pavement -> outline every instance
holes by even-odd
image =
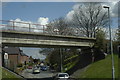
[[[70,77],[75,79],[75,78],[79,79],[83,72],[87,70],[86,69],[90,66],[88,65],[87,67],[80,69],[79,69],[73,73]]]

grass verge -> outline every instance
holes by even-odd
[[[21,78],[12,73],[7,70],[3,68],[2,69],[2,80],[23,80],[23,78]]]
[[[0,80],[2,79],[2,69],[0,65]]]
[[[105,59],[98,61],[89,65],[89,66],[80,76],[80,78],[112,78],[112,69],[111,64],[112,66],[111,61],[111,55],[108,55]],[[114,55],[114,59],[115,73],[115,78],[118,78],[118,55]]]

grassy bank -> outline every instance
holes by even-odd
[[[67,64],[64,64],[63,67],[64,68],[63,72],[65,72],[69,70],[73,67],[75,66],[78,61],[78,55],[73,55],[75,56],[72,56],[64,60],[64,62],[67,62]],[[74,59],[76,60],[71,60]],[[65,69],[66,69],[66,70],[65,71]]]
[[[2,79],[2,69],[0,65],[0,80]]]
[[[2,80],[6,79],[5,80],[7,79],[10,80],[23,80],[23,78],[21,78],[12,73],[7,70],[3,68],[2,69],[2,77],[3,79]]]
[[[111,65],[112,65],[111,62],[111,55],[108,55],[105,59],[98,61],[89,65],[89,66],[80,76],[80,78],[112,78],[112,72],[111,68],[112,70]],[[118,78],[118,55],[114,55],[114,60],[115,64],[114,62],[115,66],[115,77]]]
[[[72,62],[71,62],[63,66],[64,70],[62,71],[65,72],[71,69],[71,68],[75,66],[78,61],[77,60]],[[64,69],[67,68],[67,70]]]

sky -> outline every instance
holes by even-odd
[[[47,57],[45,55],[39,54],[39,52],[40,48],[30,48],[22,47],[19,49],[23,50],[23,52],[29,56],[32,56],[34,58],[43,60]]]
[[[5,20],[9,20],[13,19],[14,20],[18,18],[22,20],[27,21],[37,22],[38,20],[38,18],[43,17],[47,17],[49,18],[49,22],[50,21],[59,17],[63,17],[67,15],[66,14],[72,9],[71,7],[76,3],[68,2],[64,3],[66,2],[50,2],[52,3],[48,2],[12,2],[10,3],[2,3],[6,6],[3,6],[2,10],[3,16],[1,17]]]
[[[29,0],[23,0],[27,2],[16,2],[15,2],[15,0],[4,0],[4,2],[2,2],[2,13],[1,12],[0,15],[2,14],[2,18],[4,20],[12,20],[26,22],[35,23],[39,23],[43,25],[47,24],[51,21],[57,18],[62,17],[67,17],[69,20],[74,12],[74,7],[75,9],[78,5],[78,3],[73,1],[76,1],[74,0],[69,0],[72,2],[62,2],[59,0],[57,1],[59,2],[35,2],[32,0],[30,0],[32,2],[28,2]],[[112,7],[111,10],[111,18],[113,21],[112,25],[110,26],[113,28],[117,28],[118,20],[117,21],[118,17],[118,14],[116,4],[116,2],[112,2],[109,4],[104,4],[103,2],[103,5],[111,6]],[[22,51],[30,56],[33,56],[35,58],[41,58],[41,59],[45,58],[45,56],[41,54],[39,54],[39,48],[20,48],[24,50]],[[110,0],[106,0],[104,1],[108,1]],[[87,1],[89,0],[85,0]],[[114,0],[116,1],[118,0]],[[0,9],[1,11],[1,7]]]
[[[3,2],[2,5],[3,5],[2,8],[2,19],[5,20],[13,20],[27,22],[35,23],[39,23],[43,25],[44,25],[55,19],[59,18],[60,17],[66,17],[70,18],[73,13],[75,7],[79,5],[78,4],[77,2]],[[103,3],[103,5],[111,6],[111,16],[116,16],[118,12],[116,12],[118,7],[117,5],[116,7],[116,2],[110,2],[110,4]],[[117,17],[113,17],[115,18],[112,18],[113,22],[112,27],[117,27],[117,24],[115,24],[119,22],[117,22],[118,20],[118,18]]]

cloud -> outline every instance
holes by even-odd
[[[103,6],[109,6],[110,8],[110,13],[111,17],[118,17],[118,4],[117,0],[114,1],[116,2],[100,2],[97,4],[101,4]],[[66,14],[66,20],[68,20],[69,21],[70,19],[71,21],[74,13],[74,11],[78,11],[78,9],[81,5],[82,4],[84,3],[82,1],[80,4],[80,2],[76,4],[72,7],[74,9],[70,11]],[[106,11],[106,9],[103,10]],[[89,0],[84,0],[87,1]],[[111,0],[107,0],[109,1]]]
[[[74,11],[75,10],[79,8],[81,3],[78,3],[76,4],[72,7]]]
[[[28,28],[29,26],[29,24],[33,23],[29,21],[23,21],[19,18],[18,18],[14,20],[9,20],[12,22],[7,23],[12,26],[14,26],[12,25],[19,27],[24,27]]]
[[[118,17],[118,2],[116,1],[112,2],[104,3],[102,3],[102,6],[106,5],[104,6],[109,6],[110,8],[110,13],[111,17]]]
[[[26,55],[31,56],[34,58],[39,59],[45,59],[46,57],[46,56],[39,53],[40,48],[30,48],[24,47],[20,47],[21,51],[22,49],[23,51]]]
[[[39,53],[33,53],[35,54],[31,56],[34,58],[43,60],[47,57],[43,55],[38,52]]]
[[[118,4],[120,3],[116,2],[113,2],[113,7],[112,12],[112,16],[117,17],[118,17]],[[120,13],[119,12],[119,14],[120,14]]]
[[[71,21],[73,16],[74,12],[72,9],[71,12],[70,10],[66,16],[66,20]]]
[[[39,19],[38,17],[38,23],[42,24],[40,25],[44,25],[48,24],[49,18],[40,17]]]

